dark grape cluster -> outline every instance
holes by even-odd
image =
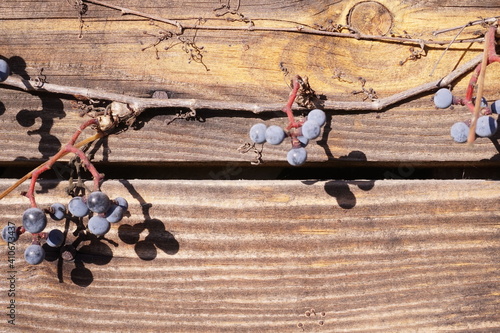
[[[32,207],[25,210],[22,217],[22,227],[17,228],[11,223],[3,228],[2,233],[2,238],[7,242],[13,242],[17,241],[20,235],[25,232],[33,233],[33,243],[25,251],[24,255],[27,262],[33,265],[39,264],[45,259],[45,251],[41,245],[40,241],[44,240],[47,245],[51,247],[58,248],[64,245],[65,239],[64,233],[58,229],[54,229],[48,232],[43,232],[47,225],[47,215],[53,220],[58,221],[72,217],[81,218],[88,217],[87,229],[91,233],[97,236],[104,236],[110,229],[111,223],[116,223],[121,221],[128,209],[128,204],[125,198],[119,197],[112,200],[104,193],[100,191],[95,191],[86,196],[77,196],[72,198],[66,206],[60,203],[55,203],[43,210],[36,207]]]
[[[295,121],[292,122],[284,129],[276,125],[267,126],[263,123],[258,123],[252,126],[249,132],[250,139],[257,144],[269,143],[273,145],[278,145],[282,143],[286,137],[290,137],[292,142],[292,148],[287,154],[287,160],[290,165],[297,166],[302,165],[307,160],[307,152],[305,148],[310,140],[318,138],[321,133],[321,127],[325,124],[326,120],[325,112],[319,109],[315,109],[310,111],[305,120]]]
[[[86,197],[77,196],[72,198],[68,204],[68,212],[78,218],[89,216],[89,220],[87,226],[88,230],[93,234],[97,236],[103,236],[109,231],[111,223],[116,223],[121,221],[128,208],[128,203],[124,198],[118,197],[112,200],[104,193],[100,191],[94,191]]]
[[[500,113],[500,100],[498,100],[489,105],[484,96],[481,100],[481,111],[483,115],[477,119],[475,134],[479,137],[491,137],[497,132],[498,126],[497,118],[493,117],[492,115]],[[441,88],[434,94],[433,99],[435,106],[440,109],[444,109],[454,105],[463,105],[467,102],[463,100],[455,97],[449,89],[445,88]],[[461,122],[457,122],[453,124],[450,130],[450,134],[454,141],[461,143],[467,142],[470,126],[470,121],[463,121]],[[475,101],[473,97],[470,103],[475,104]]]

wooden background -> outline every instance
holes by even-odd
[[[499,146],[497,139],[479,139],[470,147],[452,142],[449,126],[468,117],[465,107],[436,111],[428,93],[380,112],[328,112],[328,122],[321,140],[308,145],[309,164],[302,168],[290,168],[285,161],[288,144],[263,148],[263,165],[251,167],[252,153],[241,154],[236,149],[248,140],[248,129],[257,121],[284,126],[287,119],[278,111],[257,116],[249,112],[198,110],[204,121],[173,120],[178,109],[147,110],[139,120],[140,127],[109,137],[91,149],[98,168],[107,174],[102,189],[112,196],[122,195],[130,201],[130,215],[112,228],[105,240],[89,239],[79,243],[77,262],[62,262],[52,252],[40,266],[27,266],[22,257],[30,238],[25,234],[16,244],[16,326],[9,325],[4,315],[0,327],[1,331],[74,331],[76,327],[87,327],[92,331],[252,332],[423,331],[496,331],[500,328],[499,295],[498,167]],[[170,40],[158,45],[158,60],[153,48],[140,50],[157,40],[150,35],[172,26],[153,26],[146,20],[89,3],[81,37],[74,1],[0,1],[0,56],[8,61],[16,75],[35,79],[42,69],[49,83],[93,88],[144,97],[156,90],[166,90],[172,98],[192,98],[259,103],[286,103],[290,75],[307,76],[313,89],[330,100],[360,101],[358,76],[382,98],[439,78],[482,52],[482,43],[453,45],[430,76],[445,47],[429,47],[426,57],[399,65],[410,53],[410,45],[282,32],[198,30],[195,41],[202,50],[204,66],[191,60],[180,44],[164,51]],[[54,154],[82,121],[67,96],[31,94],[0,86],[0,189],[5,189],[24,173]],[[350,23],[369,32],[409,33],[414,38],[452,40],[456,31],[434,37],[432,31],[466,24],[470,21],[498,15],[498,1],[379,1],[391,15],[357,17]],[[348,14],[361,1],[240,1],[239,11],[260,26],[326,25],[330,21],[345,25]],[[216,18],[221,1],[148,1],[124,0],[113,4],[193,24],[201,17],[206,25],[241,25],[245,23]],[[59,178],[50,175],[37,187],[39,204],[67,201],[64,163],[59,165]],[[18,194],[27,189],[27,183],[0,201],[1,223],[19,222],[30,202]],[[485,94],[490,102],[500,99],[498,63],[488,67]],[[0,247],[2,290],[9,288],[6,244]],[[69,243],[75,240],[73,221],[48,225],[66,231]],[[454,94],[464,95],[470,73],[453,84]],[[478,25],[464,30],[461,39],[485,29]],[[0,303],[5,312],[10,298],[4,292]],[[195,31],[187,30],[184,36],[193,38]]]

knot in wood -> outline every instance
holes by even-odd
[[[361,34],[368,35],[385,35],[391,31],[393,24],[393,15],[385,6],[378,2],[374,1],[364,1],[358,3],[351,8],[347,16],[347,23],[350,28]]]

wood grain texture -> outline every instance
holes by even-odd
[[[112,197],[121,195],[130,201],[130,216],[111,229],[105,240],[87,240],[80,243],[77,263],[46,261],[38,266],[27,266],[21,256],[30,238],[24,234],[16,244],[16,327],[10,327],[3,321],[0,327],[17,332],[31,331],[37,327],[58,332],[74,331],[74,327],[85,326],[96,332],[120,331],[171,332],[320,332],[365,331],[403,332],[449,330],[466,331],[496,331],[500,328],[499,305],[498,210],[495,205],[499,191],[499,182],[477,181],[362,181],[357,182],[329,181],[324,182],[276,181],[123,181],[106,181],[102,189]],[[0,200],[1,220],[18,222],[29,201],[19,195]],[[37,195],[40,205],[68,201],[63,184],[44,183],[45,193]],[[4,243],[0,245],[1,271],[6,272],[7,249]],[[74,222],[68,222],[68,242],[73,238]],[[64,230],[64,224],[51,221],[48,227]],[[11,181],[3,179],[0,184],[5,187]]]
[[[469,112],[461,108],[450,110],[436,110],[430,107],[432,103],[428,97],[420,101],[412,102],[380,113],[353,113],[329,112],[327,124],[321,137],[308,145],[308,162],[336,163],[339,159],[353,161],[418,163],[423,162],[498,161],[499,147],[498,138],[479,138],[472,147],[453,142],[448,130],[455,122],[469,120]],[[236,149],[249,140],[248,131],[254,123],[263,122],[269,125],[287,126],[286,119],[281,112],[260,115],[243,114],[238,117],[228,112],[198,111],[204,122],[179,119],[169,124],[175,117],[175,110],[148,110],[139,119],[139,130],[131,129],[117,135],[112,135],[95,146],[94,161],[121,162],[197,162],[240,163],[248,165],[255,158],[252,153],[242,154]],[[0,139],[4,144],[0,160],[4,162],[46,159],[55,154],[62,144],[66,143],[83,120],[68,102],[55,98],[41,98],[20,92],[6,92],[1,97],[7,111],[0,115]],[[263,161],[269,165],[287,166],[286,155],[291,146],[286,139],[283,144],[277,146],[265,145],[263,151]],[[93,130],[87,130],[82,137],[90,136]]]
[[[203,50],[204,62],[211,71],[206,71],[201,64],[191,61],[180,45],[164,50],[171,42],[160,43],[158,61],[154,49],[140,50],[157,40],[143,32],[154,34],[160,29],[141,19],[91,4],[84,18],[83,38],[78,39],[79,25],[76,12],[66,1],[4,1],[0,4],[1,56],[8,60],[15,74],[35,78],[42,67],[49,82],[102,89],[144,97],[156,90],[166,90],[175,98],[197,98],[265,103],[285,102],[289,92],[283,70],[308,77],[315,91],[329,99],[360,101],[363,97],[350,92],[361,89],[357,77],[361,76],[367,80],[366,88],[374,88],[380,97],[385,97],[445,75],[458,65],[477,55],[483,49],[481,44],[451,46],[433,76],[428,77],[444,49],[430,46],[426,57],[399,65],[410,54],[408,45],[289,33],[250,31],[197,31],[196,42]],[[475,161],[495,159],[498,153],[496,140],[481,139],[472,149],[452,143],[448,132],[452,123],[469,118],[463,107],[436,112],[428,95],[405,103],[381,113],[333,114],[330,127],[320,143],[309,147],[309,160],[318,162],[333,161],[359,151],[370,161]],[[110,154],[97,154],[96,159],[118,162],[129,161],[205,162],[210,160],[244,162],[252,159],[235,151],[239,145],[247,141],[248,128],[260,118],[242,112],[216,113],[200,112],[206,119],[205,123],[177,121],[166,127],[176,110],[152,112],[144,116],[145,126],[139,131],[130,131],[109,139]],[[56,151],[80,122],[68,101],[58,97],[38,96],[2,89],[0,111],[0,141],[7,143],[0,159],[6,162],[22,159],[45,159]],[[408,33],[416,38],[438,38],[431,35],[433,30],[461,25],[479,17],[491,17],[499,6],[495,1],[468,1],[456,6],[454,2],[416,2],[383,0],[378,3],[391,11],[391,30],[396,34]],[[359,1],[264,1],[248,3],[241,0],[239,11],[262,26],[290,26],[289,21],[326,26],[329,22],[345,24],[350,11]],[[193,2],[175,1],[163,2],[130,0],[119,2],[122,6],[187,22],[192,18],[216,19],[214,9],[220,6],[220,1]],[[491,102],[500,98],[496,84],[500,78],[497,65],[489,66],[485,94]],[[289,145],[265,148],[264,161],[282,164]],[[285,124],[280,112],[263,116],[268,123]],[[467,74],[453,88],[458,95],[463,95],[469,79]],[[243,23],[220,20],[207,20],[212,25],[239,25]],[[461,37],[474,37],[473,32],[483,30],[479,25],[464,31]],[[449,40],[456,34],[452,32],[439,37]],[[188,30],[185,37],[194,37],[194,31]],[[343,75],[344,82],[335,77],[339,72]],[[369,22],[383,25],[372,18]]]
[[[140,177],[153,178],[159,167],[197,166],[210,180],[192,180],[198,175],[188,175],[191,179],[157,180],[112,179],[118,177],[110,173],[102,188],[110,197],[123,196],[130,202],[130,215],[113,227],[105,239],[77,236],[74,221],[50,222],[47,229],[62,229],[78,250],[75,262],[61,261],[57,251],[48,251],[46,261],[37,266],[26,265],[22,256],[31,239],[24,234],[15,246],[16,326],[9,325],[3,315],[0,331],[17,332],[39,331],[72,332],[82,327],[95,332],[365,332],[500,331],[499,280],[498,182],[483,180],[412,180],[413,164],[441,166],[480,161],[496,167],[500,151],[498,138],[478,139],[472,148],[451,142],[449,126],[470,116],[464,107],[435,111],[428,93],[380,112],[328,112],[327,124],[321,139],[308,145],[308,160],[315,166],[355,165],[399,165],[398,174],[383,177],[402,180],[333,180],[298,180],[215,180],[244,177],[243,169],[255,156],[236,151],[248,138],[248,129],[256,122],[285,126],[286,119],[280,111],[257,115],[241,111],[197,110],[203,121],[172,120],[178,110],[147,110],[138,120],[137,127],[102,140],[90,148],[94,161],[111,163],[115,167],[143,166]],[[8,61],[14,74],[33,79],[43,71],[50,83],[92,88],[146,97],[156,90],[166,90],[172,98],[192,98],[259,103],[285,103],[289,93],[287,81],[294,74],[308,77],[313,89],[329,100],[361,101],[364,96],[351,94],[361,87],[357,77],[366,78],[366,88],[373,88],[381,98],[442,77],[481,52],[482,44],[453,45],[430,76],[445,47],[429,46],[425,57],[398,65],[411,54],[409,45],[312,35],[298,32],[187,30],[183,37],[194,38],[208,69],[191,59],[181,45],[169,40],[158,45],[158,61],[152,44],[161,29],[173,29],[165,24],[152,25],[146,20],[90,3],[84,19],[82,39],[73,0],[0,0],[0,56]],[[457,32],[432,37],[433,30],[459,26],[478,18],[498,15],[499,1],[322,0],[188,1],[120,0],[113,4],[183,22],[217,26],[246,26],[241,22],[231,22],[232,14],[216,18],[220,4],[228,4],[261,27],[294,27],[350,23],[364,33],[410,34],[414,38],[451,40]],[[70,137],[83,120],[67,97],[33,94],[0,88],[0,167],[48,160]],[[28,189],[26,183],[0,202],[1,227],[9,221],[19,224],[29,200],[17,194]],[[262,179],[274,179],[286,163],[287,144],[264,147]],[[43,181],[37,185],[37,201],[41,206],[68,201],[65,182]],[[490,102],[499,99],[500,66],[488,66],[485,93]],[[3,291],[9,287],[8,247],[0,240],[0,269]],[[456,95],[464,95],[470,73],[452,85]],[[485,29],[478,25],[465,30],[460,37],[474,37]],[[0,191],[16,182],[0,173]],[[9,299],[4,293],[0,300],[5,315]]]

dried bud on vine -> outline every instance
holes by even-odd
[[[128,106],[127,104],[118,102],[113,102],[108,106],[107,110],[110,115],[114,118],[118,120],[128,118],[132,115],[132,111]]]
[[[112,116],[110,114],[106,114],[98,117],[97,118],[99,126],[99,129],[103,132],[109,131],[110,130],[115,127],[115,123]]]

